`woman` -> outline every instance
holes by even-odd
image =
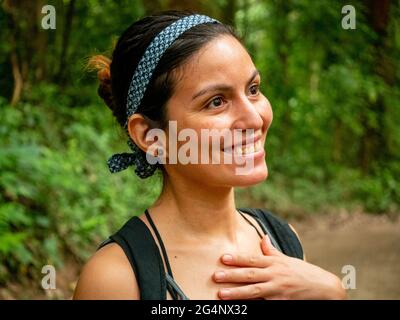
[[[108,162],[111,172],[117,172],[133,164],[137,175],[144,179],[159,169],[163,175],[163,189],[157,201],[142,214],[129,220],[120,230],[104,243],[84,267],[74,294],[75,299],[339,299],[347,297],[340,280],[335,275],[305,261],[300,242],[294,229],[284,221],[267,211],[245,208],[235,208],[234,187],[253,185],[264,181],[268,174],[263,147],[272,118],[271,104],[260,91],[260,75],[240,40],[231,28],[208,17],[180,11],[169,11],[147,17],[132,24],[120,37],[113,53],[111,62],[105,57],[94,56],[91,63],[99,68],[99,93],[128,134],[132,153],[116,154]],[[210,137],[200,139],[203,129],[244,133],[235,140],[229,139],[228,135],[219,138],[210,145]],[[191,144],[190,152],[195,154],[194,159],[203,161],[183,161],[189,150],[183,148],[187,140],[175,136],[189,128],[193,134],[185,137],[197,137],[201,143]],[[208,161],[231,154],[236,161]],[[153,129],[163,129],[167,136],[150,136]],[[249,164],[242,173],[238,170],[244,164]]]

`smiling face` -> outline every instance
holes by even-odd
[[[189,128],[195,131],[200,139],[202,129],[217,130],[226,130],[240,132],[240,139],[236,139],[226,144],[221,142],[219,148],[211,148],[213,141],[209,141],[209,157],[219,156],[221,160],[218,164],[211,163],[189,164],[164,164],[165,168],[170,177],[177,177],[186,178],[216,186],[246,186],[258,183],[266,179],[268,174],[263,148],[268,130],[273,118],[271,106],[266,97],[259,91],[260,81],[260,76],[249,55],[242,45],[234,37],[224,35],[215,39],[205,46],[182,67],[178,70],[179,78],[172,96],[166,105],[168,121],[176,121],[178,134],[182,129]],[[233,163],[224,163],[223,158],[225,154],[233,154],[240,161],[247,161],[252,164],[250,169],[246,170],[246,174],[239,174],[237,169],[246,167],[233,159]],[[253,130],[252,137],[240,146],[236,144],[246,138],[245,130]],[[178,142],[178,149],[187,142]],[[201,155],[201,142],[198,146],[198,154]]]

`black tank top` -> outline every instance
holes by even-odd
[[[142,300],[163,300],[167,299],[167,290],[173,299],[184,300],[188,299],[174,279],[166,251],[159,233],[149,213],[146,208],[145,214],[158,240],[167,270],[165,273],[163,261],[158,247],[148,227],[142,220],[135,216],[128,220],[121,229],[100,244],[98,249],[110,243],[115,242],[122,248],[128,259],[134,271],[140,292],[140,296]],[[268,235],[274,247],[289,256],[301,259],[303,259],[303,250],[300,241],[287,222],[268,211],[260,209],[239,208],[238,211],[248,223],[255,228],[260,237],[263,236],[245,215],[247,214],[253,217],[259,224],[264,233]]]

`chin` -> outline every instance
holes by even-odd
[[[268,178],[268,169],[266,164],[264,162],[264,166],[260,165],[250,170],[245,174],[241,175],[233,174],[235,175],[230,178],[233,180],[232,186],[241,187],[245,187],[255,185],[264,181]]]
[[[259,150],[256,150],[251,153],[243,154],[238,154],[234,153],[233,163],[227,164],[221,166],[218,174],[220,180],[222,178],[225,184],[234,187],[245,187],[255,185],[262,182],[266,180],[268,176],[268,170],[265,157],[265,152],[264,148],[259,148]],[[229,149],[226,153],[231,154]]]
[[[235,165],[199,165],[183,166],[182,171],[184,175],[203,183],[205,183],[213,186],[234,187],[246,187],[258,184],[266,180],[268,176],[268,168],[264,159],[255,166],[246,170],[246,172],[237,171],[242,167]],[[238,174],[238,172],[244,173],[246,174]]]
[[[265,181],[268,176],[268,169],[264,160],[263,163],[259,164],[253,168],[246,170],[245,174],[238,174],[237,169],[241,167],[234,166],[230,166],[227,168],[220,168],[214,175],[213,174],[214,178],[209,177],[217,183],[215,184],[221,184],[226,186],[235,187],[247,187],[252,186]]]

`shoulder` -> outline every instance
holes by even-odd
[[[77,286],[74,293],[73,299],[96,299],[100,300],[113,299],[140,299],[140,292],[134,272],[122,248],[117,243],[110,243],[97,251],[83,267]]]

